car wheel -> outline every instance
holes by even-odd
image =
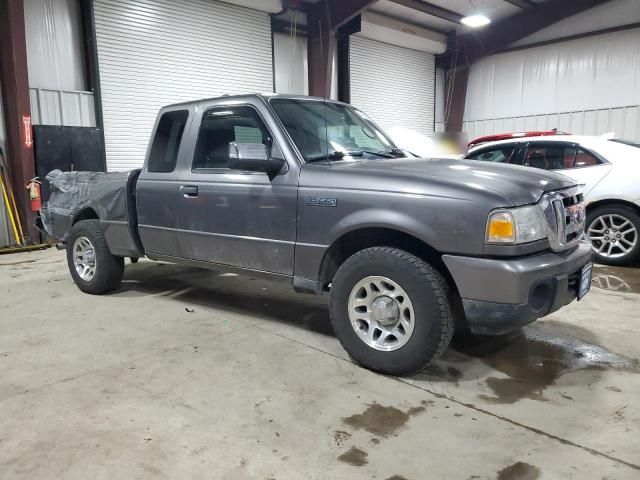
[[[66,249],[68,266],[72,277],[79,289],[86,293],[95,294],[102,294],[116,289],[122,279],[124,267],[124,259],[111,254],[105,240],[98,220],[83,220],[73,226],[68,237]]]
[[[637,261],[640,254],[640,216],[633,208],[623,205],[605,205],[594,209],[587,214],[587,233],[593,245],[593,249],[597,262],[610,265],[626,265]]]
[[[360,251],[349,258],[341,265],[332,281],[330,299],[331,320],[335,332],[342,345],[355,361],[366,368],[386,374],[405,375],[418,372],[443,353],[450,343],[454,328],[454,321],[452,316],[449,285],[442,275],[428,263],[404,251],[389,247],[374,247]]]

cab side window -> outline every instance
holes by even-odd
[[[229,142],[263,144],[267,146],[267,150],[271,151],[272,139],[267,129],[259,115],[253,108],[246,106],[215,107],[204,112],[198,136],[193,164],[193,172],[215,169],[229,169]]]
[[[577,168],[595,165],[601,163],[597,157],[581,148],[576,148],[575,146],[558,144],[539,144],[530,144],[525,153],[525,165],[546,170],[557,170]]]
[[[497,148],[486,150],[466,156],[467,159],[484,161],[500,163],[511,163],[512,158],[515,150],[515,146],[509,145],[511,146],[502,146]]]
[[[166,173],[173,172],[175,168],[177,160],[180,143],[185,128],[189,113],[187,110],[178,110],[164,113],[159,120],[154,139],[150,150],[147,171],[157,173]]]
[[[529,144],[524,156],[524,164],[536,168],[548,170],[561,169],[565,168],[565,150],[568,150],[562,145]],[[571,148],[566,154],[570,157],[576,152]]]

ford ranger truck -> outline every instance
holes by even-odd
[[[568,177],[537,169],[475,161],[418,158],[396,147],[387,135],[363,113],[349,105],[320,98],[276,95],[225,96],[168,106],[160,110],[142,168],[128,172],[101,173],[52,171],[48,178],[53,193],[40,214],[45,230],[65,244],[71,278],[84,293],[99,294],[117,289],[123,275],[124,257],[148,259],[262,277],[290,285],[297,291],[330,294],[330,318],[337,338],[355,361],[369,369],[395,375],[411,374],[428,365],[447,348],[456,327],[478,334],[504,334],[555,311],[586,294],[591,285],[591,246],[584,234],[585,210],[581,189]]]

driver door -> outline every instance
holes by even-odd
[[[206,108],[199,119],[198,136],[190,168],[184,170],[180,184],[182,194],[178,208],[179,240],[185,258],[259,271],[289,275],[293,274],[294,249],[296,229],[297,169],[285,168],[279,174],[272,177],[263,172],[234,170],[229,167],[229,143],[264,143],[271,155],[282,155],[277,143],[259,112],[259,105],[235,104]]]

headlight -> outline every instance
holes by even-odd
[[[542,239],[547,238],[547,230],[546,223],[541,209],[537,204],[528,206],[509,209],[502,209],[491,212],[488,219],[486,234],[486,242],[494,244],[518,244],[531,242]]]

